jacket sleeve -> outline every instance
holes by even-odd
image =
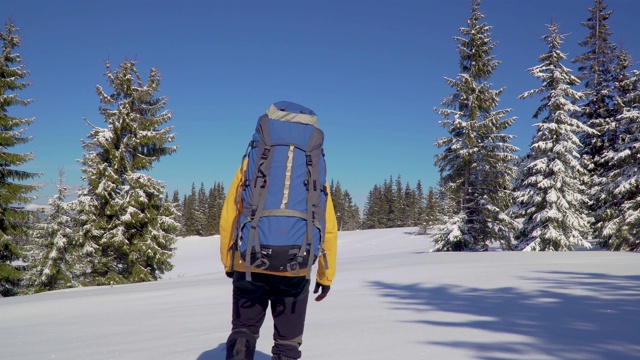
[[[241,185],[244,180],[244,175],[243,166],[240,166],[235,175],[226,197],[223,205],[219,228],[220,236],[220,255],[222,263],[226,272],[232,271],[233,267],[232,260],[232,248],[236,226],[241,209],[238,203],[239,198],[239,194],[241,190]]]
[[[327,264],[325,264],[325,257],[320,255],[316,281],[324,285],[331,285],[336,271],[337,248],[338,232],[336,216],[332,200],[329,193],[327,200],[326,210],[325,237],[323,244],[323,250],[325,251]]]

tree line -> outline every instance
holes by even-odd
[[[166,200],[172,202],[178,210],[178,222],[182,225],[178,235],[183,236],[211,236],[219,233],[219,226],[222,209],[225,200],[226,194],[223,183],[215,182],[213,186],[207,190],[202,182],[197,190],[194,182],[192,184],[190,193],[180,198],[179,191],[175,190],[170,200],[167,196]]]
[[[223,183],[215,181],[214,186],[207,190],[202,182],[196,191],[196,183],[192,183],[190,194],[181,197],[178,190],[174,191],[170,199],[168,195],[164,199],[174,204],[178,212],[177,220],[181,226],[178,236],[210,236],[219,234],[220,219],[224,202],[226,198],[226,193]],[[340,232],[341,231],[356,230],[361,228],[360,211],[348,190],[342,188],[341,182],[331,180],[329,188]]]

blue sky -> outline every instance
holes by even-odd
[[[44,185],[37,203],[45,204],[53,192],[60,166],[65,170],[65,183],[75,189],[83,183],[78,160],[82,155],[81,141],[90,131],[83,118],[103,127],[95,85],[104,85],[105,59],[118,66],[124,58],[138,60],[138,69],[146,79],[150,67],[158,67],[163,78],[159,94],[168,97],[167,109],[172,111],[179,152],[158,162],[151,173],[154,178],[164,181],[168,192],[178,189],[183,195],[202,182],[207,189],[217,181],[229,185],[259,117],[274,101],[287,100],[297,102],[315,110],[326,136],[325,147],[329,178],[341,182],[361,207],[373,185],[399,175],[413,186],[421,179],[424,187],[436,186],[439,176],[434,164],[436,138],[446,135],[434,110],[451,91],[443,77],[455,77],[459,71],[455,40],[471,13],[468,0],[396,0],[392,1],[338,0],[315,1],[307,0],[182,0],[93,1],[2,0],[1,20],[14,19],[24,40],[19,50],[33,85],[19,93],[21,98],[32,98],[36,101],[25,108],[9,109],[12,115],[38,118],[27,130],[34,140],[14,151],[35,153],[36,158],[19,168],[28,171],[45,173],[37,180]],[[493,27],[490,38],[498,44],[493,54],[502,62],[491,80],[495,88],[506,87],[498,109],[511,108],[518,121],[505,132],[517,136],[513,143],[525,154],[535,130],[531,116],[538,105],[538,99],[519,100],[516,96],[541,84],[526,71],[547,48],[541,40],[552,17],[567,36],[563,49],[570,60],[584,51],[576,45],[588,32],[579,23],[587,19],[592,0],[483,0],[481,7],[486,22]],[[639,0],[608,0],[609,9],[615,11],[610,21],[612,40],[627,49],[636,60],[640,58]],[[577,67],[567,61],[565,65],[575,71]]]

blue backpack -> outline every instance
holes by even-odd
[[[251,269],[279,272],[300,273],[303,268],[307,268],[306,275],[310,276],[311,268],[322,251],[322,242],[324,237],[326,205],[328,194],[326,179],[326,168],[323,149],[324,134],[317,126],[317,116],[312,110],[291,102],[282,101],[274,104],[258,120],[255,132],[242,162],[247,161],[240,201],[242,208],[236,232],[235,246],[246,265],[247,280],[251,279]]]

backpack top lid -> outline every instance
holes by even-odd
[[[267,112],[267,116],[271,119],[304,124],[308,124],[317,127],[317,116],[314,111],[299,104],[287,101],[279,101],[270,106]]]

